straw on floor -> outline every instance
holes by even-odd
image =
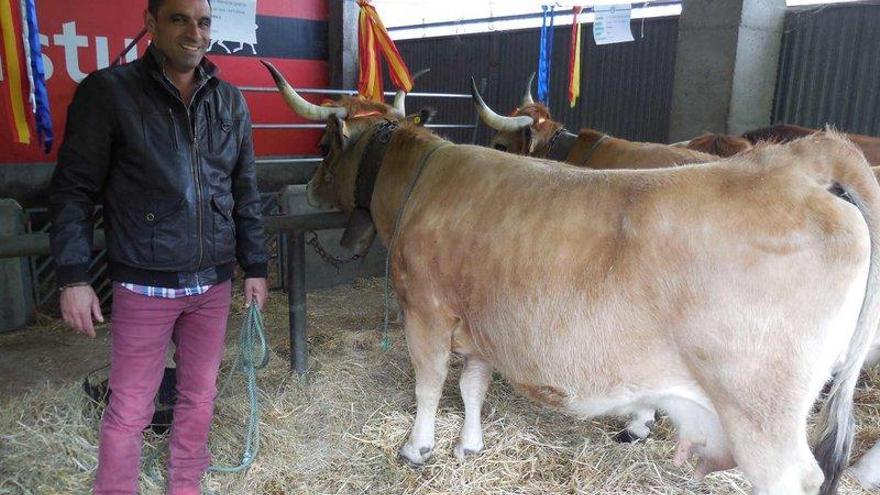
[[[381,351],[382,280],[366,279],[349,286],[314,293],[308,297],[311,371],[305,383],[289,374],[287,356],[287,305],[283,294],[273,294],[264,315],[275,356],[258,378],[262,391],[261,454],[248,472],[238,475],[209,474],[204,489],[217,494],[557,494],[748,494],[748,486],[738,471],[713,474],[700,482],[692,481],[692,466],[674,467],[675,433],[668,421],[661,418],[649,440],[630,445],[614,443],[612,437],[623,426],[619,420],[578,420],[532,405],[496,376],[484,408],[485,452],[460,464],[451,453],[464,417],[457,382],[461,364],[453,361],[438,416],[434,458],[422,469],[412,469],[397,459],[397,450],[405,440],[414,419],[414,382],[401,327],[392,324],[390,350]],[[23,396],[0,398],[0,494],[86,494],[95,469],[98,419],[90,412],[75,376],[68,384],[44,386]],[[238,461],[248,408],[242,382],[239,378],[219,400],[210,445],[215,461],[228,464]],[[858,432],[856,454],[868,449],[880,436],[880,373],[873,371],[865,375],[857,394]],[[141,476],[141,494],[162,494],[166,439],[147,433],[144,457],[159,458],[159,477]],[[226,366],[231,363],[240,313],[231,320]],[[840,491],[844,495],[864,493],[848,475]],[[46,348],[47,353],[65,351]]]

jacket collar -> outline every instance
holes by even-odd
[[[150,70],[160,76],[165,76],[165,55],[157,48],[150,43],[146,52],[142,57],[145,64]],[[203,58],[196,70],[196,76],[199,83],[201,83],[215,77],[219,74],[219,70],[217,66],[206,57]]]

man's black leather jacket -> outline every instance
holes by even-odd
[[[93,206],[102,202],[112,280],[164,287],[205,285],[230,279],[236,258],[248,277],[266,277],[268,260],[261,218],[261,204],[257,188],[249,112],[239,89],[215,77],[216,68],[206,58],[197,70],[198,87],[189,106],[183,104],[178,91],[164,75],[162,53],[151,46],[143,57],[133,63],[97,71],[81,82],[69,107],[66,130],[52,182],[50,209],[52,219],[51,242],[59,285],[87,281],[92,252]]]

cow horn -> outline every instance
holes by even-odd
[[[525,94],[524,95],[520,106],[523,107],[527,105],[532,105],[535,103],[531,93],[531,89],[536,73],[532,72],[529,78]]]
[[[395,95],[393,103],[393,106],[397,113],[402,117],[406,117],[405,100],[407,93],[402,90],[398,90]],[[430,68],[426,68],[417,72],[412,75],[412,80],[414,81],[431,70]]]
[[[488,126],[498,131],[517,131],[533,124],[534,120],[530,117],[526,116],[507,117],[499,115],[486,105],[478,91],[475,81],[472,76],[471,80],[472,86],[471,90],[473,99],[481,119]]]
[[[307,101],[298,94],[287,82],[281,73],[269,62],[262,60],[261,62],[270,72],[280,92],[287,103],[295,113],[304,118],[315,121],[325,121],[334,116],[343,119],[347,116],[347,109],[336,107],[326,107],[314,104]]]

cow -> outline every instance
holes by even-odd
[[[702,135],[687,141],[672,144],[671,146],[682,147],[711,154],[720,157],[728,157],[748,150],[752,148],[752,144],[747,139],[740,137],[707,132]]]
[[[502,116],[493,111],[483,100],[472,77],[471,82],[471,93],[481,119],[484,123],[499,132],[491,139],[490,147],[504,151],[563,162],[580,167],[599,169],[638,169],[713,161],[716,156],[689,149],[657,143],[634,142],[614,137],[593,129],[582,129],[576,134],[565,129],[562,123],[552,120],[549,110],[545,105],[534,102],[530,91],[531,79],[520,105],[511,116]]]
[[[784,143],[798,138],[810,135],[819,131],[815,129],[789,124],[779,124],[768,127],[760,128],[745,133],[741,136],[753,144],[760,142]],[[846,134],[849,140],[861,149],[870,165],[880,165],[880,137],[869,136],[858,134]]]
[[[401,122],[401,114],[386,104],[345,96],[329,106],[312,105],[297,94],[274,67],[264,61],[287,104],[300,116],[328,123],[321,143],[326,155],[308,186],[307,200],[315,207],[337,207],[352,214],[360,208],[389,252],[392,280],[405,316],[404,332],[415,375],[416,414],[413,428],[399,455],[410,464],[423,465],[434,449],[435,417],[451,354],[465,359],[460,381],[465,420],[454,454],[460,459],[483,450],[480,413],[493,369],[533,401],[581,417],[628,414],[634,407],[666,410],[678,430],[677,462],[698,454],[697,476],[739,465],[756,494],[833,494],[852,445],[852,399],[858,375],[880,317],[880,189],[858,148],[832,131],[783,145],[766,146],[720,162],[650,170],[600,171],[570,167],[477,146],[453,144],[423,128]],[[816,424],[815,458],[807,442],[807,417],[832,370],[838,370]]]

